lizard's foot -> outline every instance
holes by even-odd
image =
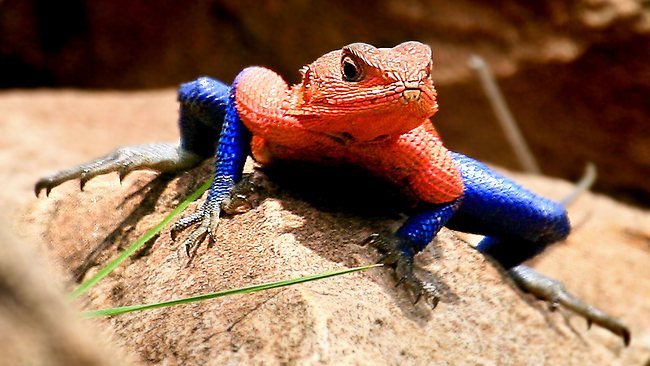
[[[208,237],[211,243],[213,242],[222,212],[231,215],[247,212],[254,207],[258,198],[257,194],[261,185],[250,176],[246,176],[231,188],[229,193],[221,197],[214,198],[209,196],[201,207],[200,207],[191,215],[180,219],[172,226],[170,234],[173,241],[175,241],[179,233],[196,224],[199,224],[184,241],[183,245],[188,256],[191,256],[191,249],[196,248]]]
[[[509,270],[508,272],[518,286],[523,290],[532,294],[541,299],[549,302],[552,308],[554,308],[560,305],[585,318],[589,328],[593,322],[619,336],[623,339],[625,346],[629,345],[631,335],[629,329],[622,322],[600,310],[583,302],[568,292],[560,282],[539,273],[535,271],[531,268],[523,265],[519,265]]]
[[[178,234],[193,225],[200,223],[183,242],[187,256],[191,256],[190,252],[191,248],[198,248],[198,245],[205,240],[208,235],[210,242],[214,242],[214,236],[219,223],[219,218],[221,211],[219,202],[211,202],[207,199],[194,213],[189,216],[180,219],[172,226],[170,234],[172,241],[175,241]]]
[[[96,176],[113,172],[117,172],[121,181],[129,172],[140,169],[148,169],[163,172],[176,172],[189,169],[200,163],[205,158],[185,150],[175,144],[167,143],[154,143],[142,145],[122,147],[107,155],[88,162],[53,174],[42,178],[35,184],[35,192],[37,196],[44,188],[47,196],[53,188],[69,180],[80,178],[80,187],[82,191],[87,181]]]
[[[414,253],[407,240],[394,235],[387,235],[376,233],[371,235],[365,240],[364,244],[370,244],[384,254],[378,262],[394,266],[397,279],[397,285],[404,284],[415,297],[414,304],[418,302],[423,295],[432,308],[436,307],[439,301],[439,293],[435,285],[424,281],[420,279],[415,275],[413,270],[414,260]]]

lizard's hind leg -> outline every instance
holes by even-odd
[[[524,291],[532,294],[542,300],[549,302],[553,308],[560,305],[587,319],[588,326],[594,323],[604,328],[621,337],[625,345],[629,345],[631,335],[627,326],[617,319],[599,309],[584,302],[573,295],[558,281],[542,274],[525,265],[519,265],[509,270],[508,273],[518,287]]]
[[[96,176],[113,172],[118,172],[121,181],[130,171],[145,169],[173,173],[187,170],[197,165],[206,158],[211,156],[215,153],[216,145],[224,118],[231,87],[216,80],[204,77],[182,85],[179,90],[178,99],[181,105],[179,118],[180,136],[180,144],[168,143],[155,143],[133,146],[122,147],[104,156],[42,178],[35,184],[35,192],[37,196],[44,188],[47,194],[55,187],[69,180],[80,179],[81,190],[87,181]]]
[[[585,303],[567,291],[560,282],[535,271],[521,263],[544,250],[546,246],[564,239],[571,231],[564,204],[552,201],[526,190],[514,182],[500,175],[481,163],[460,154],[454,153],[454,158],[461,172],[465,186],[465,192],[461,207],[446,226],[456,230],[479,234],[487,236],[476,246],[478,250],[491,256],[503,266],[520,289],[548,302],[553,306],[560,305],[585,318],[589,324],[595,323],[622,337],[626,346],[630,340],[630,332],[622,322],[598,309]]]
[[[117,172],[121,181],[131,171],[142,169],[148,169],[163,172],[176,172],[186,170],[196,165],[204,159],[198,155],[184,150],[175,144],[167,143],[153,143],[144,145],[130,146],[119,148],[107,155],[85,163],[55,173],[44,177],[38,180],[35,186],[35,192],[37,196],[44,188],[47,196],[53,188],[69,180],[80,178],[80,189],[83,190],[86,182],[96,176],[113,172]]]
[[[453,153],[454,160],[459,168],[465,186],[462,204],[458,211],[449,222],[447,226],[455,230],[473,233],[486,236],[476,248],[480,251],[489,255],[499,262],[504,268],[509,269],[533,257],[543,251],[546,246],[566,238],[570,231],[570,225],[565,208],[562,204],[545,198],[527,190],[511,180],[499,174],[480,162],[460,154]]]

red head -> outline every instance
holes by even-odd
[[[398,135],[406,132],[422,124],[437,111],[436,94],[431,77],[432,63],[431,48],[419,42],[405,42],[391,49],[379,48],[363,43],[353,43],[339,50],[328,53],[302,69],[302,83],[292,87],[291,105],[288,113],[296,117],[304,127],[310,130],[340,136],[358,141],[370,141]]]

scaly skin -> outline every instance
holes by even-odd
[[[450,154],[442,143],[429,119],[437,111],[436,94],[430,74],[432,66],[430,48],[417,42],[409,42],[392,49],[378,49],[365,44],[352,44],[338,51],[330,52],[302,70],[302,82],[290,88],[279,75],[267,69],[257,67],[245,69],[237,80],[236,104],[242,123],[253,133],[252,152],[257,161],[266,165],[275,159],[323,162],[346,162],[365,167],[380,176],[400,184],[406,183],[420,200],[432,203],[448,202],[462,195],[463,187],[462,180]],[[341,78],[341,62],[354,64],[361,77],[354,83]]]
[[[244,160],[249,153],[261,164],[268,165],[280,159],[330,165],[345,164],[356,165],[397,185],[420,201],[419,211],[408,219],[397,232],[390,234],[373,234],[367,241],[384,253],[383,262],[394,266],[399,282],[409,287],[418,300],[422,294],[435,306],[438,300],[436,287],[419,279],[413,272],[413,257],[428,245],[442,227],[485,235],[477,250],[491,256],[505,268],[521,288],[551,302],[560,304],[586,318],[588,322],[600,325],[621,336],[627,345],[630,338],[629,330],[620,321],[582,302],[570,294],[557,282],[521,265],[552,243],[562,240],[569,234],[570,225],[563,205],[534,194],[475,160],[446,149],[429,119],[437,110],[436,93],[431,76],[432,62],[430,47],[417,42],[407,42],[390,49],[379,49],[363,43],[356,43],[326,54],[302,69],[302,81],[291,87],[277,74],[265,68],[253,67],[242,70],[231,86],[209,78],[200,78],[179,88],[181,145],[155,144],[121,148],[109,155],[41,179],[36,184],[36,195],[44,188],[47,192],[64,181],[80,177],[82,189],[87,179],[116,170],[121,177],[136,169],[151,169],[167,172],[187,170],[215,152],[215,180],[205,203],[193,214],[178,221],[171,230],[173,238],[190,226],[196,226],[184,242],[188,250],[208,237],[213,239],[221,212],[240,212],[248,207],[238,195],[245,183],[241,180]]]

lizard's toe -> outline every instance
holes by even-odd
[[[192,257],[192,249],[194,249],[194,253],[199,246],[208,236],[210,241],[214,239],[210,233],[210,224],[208,220],[203,220],[200,225],[193,230],[188,237],[184,240],[183,244],[186,253],[188,257]]]
[[[538,298],[549,302],[552,310],[561,305],[565,308],[581,316],[586,319],[588,327],[593,323],[602,327],[621,337],[625,345],[629,345],[631,335],[628,327],[619,320],[599,309],[585,303],[572,294],[558,281],[533,270],[532,268],[522,265],[511,268],[508,272],[513,280],[521,289],[534,295]]]
[[[180,219],[171,227],[170,234],[172,241],[175,241],[179,233],[199,223],[190,233],[187,238],[183,241],[183,245],[188,256],[191,256],[192,249],[196,250],[203,241],[207,238],[214,243],[214,238],[219,222],[219,218],[220,210],[214,208],[206,202],[191,215]]]
[[[415,297],[413,303],[416,305],[423,296],[425,300],[432,308],[435,308],[439,301],[439,292],[437,288],[434,284],[422,280],[415,275],[413,269],[413,257],[404,254],[397,256],[397,260],[395,264],[395,273],[398,279],[398,284],[403,284]]]
[[[259,198],[257,194],[262,188],[258,183],[252,180],[250,176],[246,176],[239,182],[224,189],[215,195],[209,195],[205,202],[192,214],[186,217],[179,219],[171,228],[170,233],[172,240],[175,241],[179,234],[194,225],[199,224],[183,242],[187,253],[191,252],[192,248],[196,249],[207,237],[213,243],[215,237],[222,213],[230,215],[238,214],[248,211],[253,208]]]
[[[403,284],[415,298],[413,301],[415,305],[423,296],[427,302],[432,308],[436,307],[439,301],[439,292],[434,284],[422,280],[416,276],[413,270],[414,262],[414,253],[409,244],[407,239],[401,238],[395,235],[390,235],[375,233],[369,236],[364,242],[364,244],[370,244],[379,250],[383,255],[379,261],[381,263],[394,266],[397,280],[397,285]]]
[[[179,219],[171,228],[170,233],[172,240],[175,240],[179,234],[194,225],[200,222],[200,224],[194,232],[200,231],[204,231],[212,236],[216,231],[219,221],[220,214],[221,212],[219,203],[206,200],[194,213],[186,217]]]
[[[41,194],[39,193],[45,189],[46,195],[48,197],[50,193],[53,187],[53,186],[49,177],[45,177],[38,180],[35,185],[34,190],[36,197],[37,197]]]
[[[179,234],[191,226],[195,225],[197,223],[202,221],[204,217],[204,210],[203,206],[199,207],[194,213],[186,217],[181,218],[174,223],[170,231],[170,234],[172,241],[175,241],[178,235]]]
[[[69,180],[79,179],[81,191],[89,180],[97,176],[117,171],[121,182],[128,173],[134,170],[145,169],[171,173],[183,171],[192,168],[201,162],[203,158],[191,152],[185,150],[180,146],[168,143],[153,143],[119,148],[104,156],[50,175],[39,179],[34,187],[37,197],[44,188],[47,196],[53,188]]]

